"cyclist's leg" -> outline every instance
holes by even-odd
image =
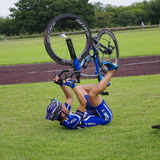
[[[98,95],[103,91],[104,91],[108,83],[112,77],[114,72],[116,71],[114,70],[110,71],[108,71],[104,78],[105,79],[103,79],[90,90],[89,93],[88,92],[90,102],[93,107],[96,107],[101,104],[102,100],[102,98]]]
[[[97,84],[90,84],[86,85],[80,85],[76,87],[81,91],[81,92],[84,96],[86,100],[87,104],[86,102],[86,110],[93,110],[93,108],[90,102],[88,95],[88,92]]]
[[[84,123],[85,127],[93,126],[98,125],[104,125],[110,123],[113,117],[112,111],[111,110],[108,105],[103,101],[105,100],[102,100],[102,102],[99,106],[95,107],[94,106],[94,110],[87,110],[84,118],[83,119],[82,123]]]
[[[91,89],[93,89],[96,84],[89,84],[85,85],[81,85],[77,86],[79,90],[84,94],[82,95],[87,95]]]

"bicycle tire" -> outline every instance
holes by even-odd
[[[97,35],[97,42],[98,40],[97,48],[99,51],[99,59],[100,63],[102,61],[110,61],[114,63],[119,66],[119,49],[117,41],[115,36],[111,30],[107,29],[102,29],[102,31],[101,29]],[[112,50],[112,54],[106,54],[101,52],[100,49],[100,44],[101,44]]]
[[[73,60],[71,59],[69,51],[67,47],[66,40],[67,38],[71,38],[72,40],[77,57],[80,62],[84,59],[83,58],[87,56],[92,45],[91,34],[90,30],[86,22],[81,18],[76,15],[72,14],[63,14],[58,16],[51,20],[51,21],[48,25],[45,31],[44,38],[44,44],[47,52],[52,59],[58,63],[64,65],[73,65]]]

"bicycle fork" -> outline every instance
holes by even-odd
[[[74,70],[76,71],[80,71],[81,67],[80,68],[80,64],[77,58],[74,48],[71,38],[67,38],[66,41],[70,54],[71,58],[73,61]]]
[[[74,72],[75,71],[80,71],[81,69],[81,67],[78,59],[75,52],[73,44],[71,38],[67,38],[66,41],[70,54],[71,58],[73,61]],[[78,81],[79,84],[80,80],[80,73],[76,73],[75,72],[76,78]]]

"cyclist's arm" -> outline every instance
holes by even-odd
[[[61,88],[64,94],[66,99],[65,102],[66,103],[70,105],[72,105],[73,100],[73,96],[71,92],[67,86],[63,85],[62,84]]]
[[[60,78],[56,75],[56,76],[53,80],[53,82],[59,85],[60,85],[61,88],[64,94],[66,99],[65,98],[65,103],[70,104],[68,105],[72,105],[73,97],[71,91],[68,89],[69,88],[62,84],[64,83],[60,81],[61,82],[58,82]]]

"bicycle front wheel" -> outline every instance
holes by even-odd
[[[97,46],[99,53],[99,60],[102,61],[110,61],[116,64],[117,65],[119,65],[119,49],[118,44],[116,38],[112,32],[108,29],[104,29],[100,30],[97,36]]]
[[[91,47],[91,35],[90,30],[88,26],[84,20],[77,16],[73,14],[63,14],[54,18],[48,25],[45,31],[44,40],[45,47],[47,52],[52,59],[58,63],[64,65],[72,65],[73,61],[70,55],[69,49],[66,42],[67,39],[71,39],[76,55],[79,61],[80,61],[84,60],[82,59],[87,56]]]

